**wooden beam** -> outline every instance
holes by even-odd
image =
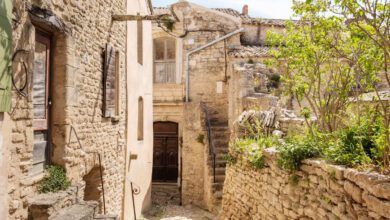
[[[158,20],[165,16],[171,16],[167,14],[162,14],[160,15],[147,15],[143,16],[139,15],[113,15],[112,18],[115,21],[126,21],[143,20]]]

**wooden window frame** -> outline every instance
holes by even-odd
[[[176,69],[176,61],[177,53],[176,49],[177,49],[176,41],[174,38],[166,37],[160,37],[162,38],[158,38],[154,39],[153,43],[155,50],[154,48],[153,55],[154,60],[153,67],[153,83],[156,84],[176,84],[177,79],[175,78],[177,77],[176,74],[177,70]],[[175,68],[174,77],[174,82],[156,82],[156,77],[157,71],[156,64],[166,64],[164,65],[170,64],[169,63],[174,64],[174,70]],[[160,60],[158,60],[156,59],[157,53],[157,47],[155,46],[157,40],[162,40],[164,43],[164,59]],[[168,41],[171,40],[174,42],[175,47],[174,49],[175,53],[175,57],[172,59],[168,59]]]

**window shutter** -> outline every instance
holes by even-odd
[[[11,105],[11,93],[12,61],[11,57],[12,51],[12,29],[11,25],[12,5],[12,0],[3,0],[2,7],[0,7],[0,112],[6,112],[10,111]]]
[[[103,86],[104,84],[103,93],[104,98],[103,105],[103,113],[104,117],[115,117],[116,107],[116,55],[116,51],[111,45],[107,44],[105,52],[105,56],[104,69],[104,81]]]

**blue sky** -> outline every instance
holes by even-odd
[[[292,0],[190,0],[191,2],[211,8],[217,8],[215,7],[226,8],[232,8],[241,11],[244,4],[249,5],[249,14],[254,17],[273,18],[279,18],[284,19],[292,17],[292,12],[291,8],[292,4]],[[152,0],[154,7],[162,6],[166,6],[171,4],[177,2],[177,0]]]

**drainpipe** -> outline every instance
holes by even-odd
[[[232,36],[236,34],[240,33],[244,31],[244,28],[240,28],[219,38],[204,45],[200,47],[190,51],[186,54],[186,101],[188,104],[189,100],[189,77],[190,69],[189,65],[190,57],[191,55],[204,49],[215,44]]]

